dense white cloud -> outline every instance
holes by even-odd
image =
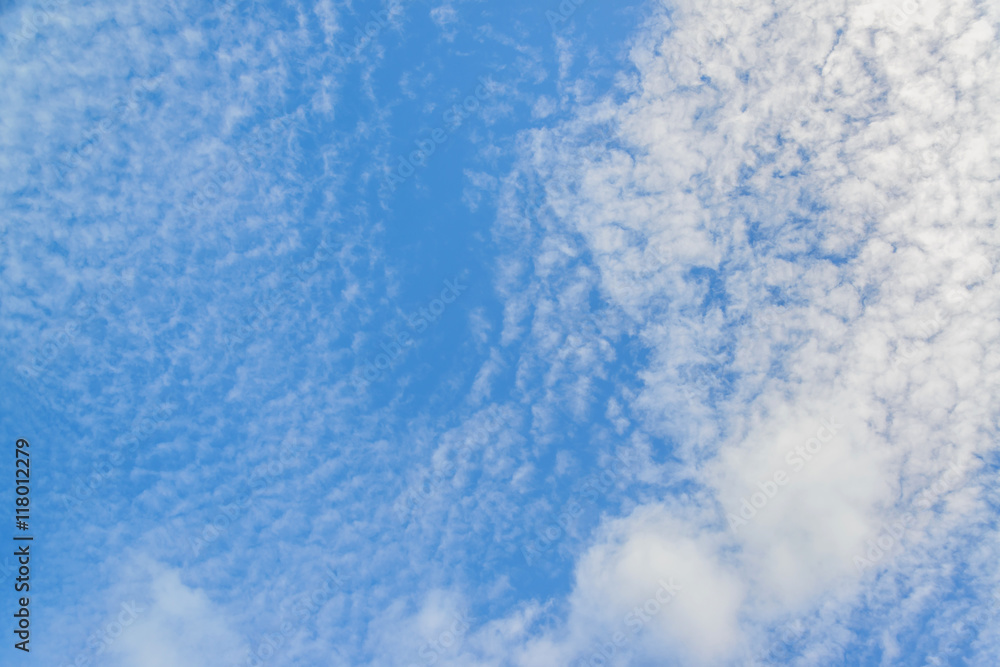
[[[234,663],[242,658],[239,635],[228,624],[229,617],[224,608],[211,600],[205,591],[189,587],[182,581],[181,572],[150,562],[130,563],[123,568],[121,580],[116,586],[116,594],[127,593],[138,597],[138,602],[133,604],[135,619],[107,649],[107,658],[97,658],[104,664],[140,667],[172,667],[182,664],[196,666],[218,664],[219,659]]]
[[[719,622],[700,626],[698,609],[688,610],[689,631],[673,640],[704,664],[750,655],[764,640],[753,633],[791,615],[811,615],[833,601],[844,610],[877,605],[854,559],[893,522],[909,516],[906,535],[873,566],[906,577],[942,556],[939,545],[986,529],[990,512],[981,461],[996,450],[998,369],[997,203],[998,98],[997,8],[975,3],[783,3],[671,3],[655,11],[630,52],[638,76],[621,80],[624,101],[604,100],[577,110],[572,120],[524,135],[522,168],[507,188],[545,191],[535,239],[518,211],[509,205],[498,229],[535,257],[528,287],[516,287],[531,259],[510,260],[500,287],[508,296],[507,340],[533,320],[533,355],[554,369],[581,344],[598,349],[603,341],[635,336],[648,351],[648,363],[634,370],[642,385],[638,395],[622,392],[622,413],[673,444],[686,478],[706,490],[690,500],[718,519],[693,523],[683,503],[655,511],[669,517],[655,533],[667,544],[651,569],[676,562],[687,539],[696,539],[686,557],[727,566],[687,589]],[[589,607],[613,606],[632,576],[609,554],[629,551],[601,533],[578,567],[573,599],[590,596]],[[828,616],[809,644],[823,662],[839,659],[832,642],[843,616]],[[963,471],[942,488],[936,509],[915,510],[918,494],[938,481],[954,461]],[[607,304],[593,314],[576,308],[578,288],[566,275],[583,276]],[[618,542],[641,545],[650,527],[622,519]],[[583,643],[587,622],[571,612],[565,631]],[[567,263],[584,255],[597,273],[566,271]],[[588,394],[565,385],[559,400],[573,406]],[[968,558],[966,543],[947,552],[948,563]],[[906,594],[894,589],[880,594],[906,604]],[[891,656],[892,630],[877,638]],[[835,434],[821,430],[824,418],[840,424]]]

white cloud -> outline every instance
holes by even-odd
[[[123,574],[129,590],[140,600],[139,606],[142,611],[133,625],[108,650],[110,664],[132,667],[174,667],[182,664],[194,667],[216,665],[221,661],[235,661],[241,657],[241,639],[231,626],[225,608],[213,602],[204,591],[186,585],[182,580],[180,571],[148,561]]]
[[[718,516],[717,523],[692,523],[684,503],[638,509],[668,516],[657,530],[621,519],[617,541],[603,533],[580,563],[572,600],[588,599],[588,608],[614,607],[626,584],[631,551],[658,553],[655,540],[693,540],[660,553],[664,562],[727,563],[711,576],[703,609],[688,609],[684,639],[699,662],[737,657],[745,630],[747,647],[760,646],[763,630],[791,614],[806,615],[831,602],[844,610],[871,603],[851,559],[882,524],[906,512],[916,494],[955,460],[995,451],[998,335],[997,235],[993,223],[998,197],[996,155],[1000,133],[988,117],[1000,90],[987,68],[999,65],[992,43],[997,12],[967,3],[920,3],[908,22],[888,23],[893,5],[681,3],[655,13],[630,52],[640,80],[620,104],[607,99],[577,110],[574,120],[524,136],[521,172],[505,186],[513,192],[532,182],[545,190],[540,237],[532,239],[513,205],[503,213],[497,229],[533,258],[508,258],[498,284],[508,300],[504,333],[509,341],[533,327],[532,352],[555,367],[584,342],[599,347],[601,335],[636,337],[649,352],[638,397],[623,390],[619,412],[675,445],[685,478],[707,491],[687,500]],[[950,533],[969,530],[986,516],[975,474],[968,474],[940,514],[927,515],[886,565],[906,575]],[[747,524],[732,534],[724,520],[779,470],[788,478]],[[793,472],[787,453],[815,436],[822,419],[833,416],[845,425],[814,457]],[[571,382],[555,386],[535,408],[537,414],[577,404],[580,393]],[[578,291],[567,275],[586,276],[609,305],[594,311],[576,307]],[[568,268],[580,256],[592,258],[596,275]],[[827,636],[837,635],[835,614],[824,616]],[[811,648],[828,659],[833,645],[822,642]],[[718,626],[702,626],[699,619],[716,615]],[[535,273],[520,284],[530,260]],[[604,367],[591,361],[592,376]]]

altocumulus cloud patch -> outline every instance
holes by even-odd
[[[991,664],[997,652],[997,542],[998,249],[997,6],[976,2],[680,2],[346,3],[324,0],[312,4],[176,2],[168,7],[47,2],[1,12],[3,239],[0,249],[0,319],[8,390],[0,393],[2,432],[31,442],[31,652],[1,649],[41,665],[534,665]],[[0,575],[11,589],[19,564],[2,561]]]

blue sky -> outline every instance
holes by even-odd
[[[0,393],[2,433],[31,440],[33,467],[32,655],[4,646],[4,664],[141,666],[296,665],[992,665],[1000,651],[997,509],[998,355],[997,117],[1000,12],[987,2],[572,2],[201,3],[123,4],[53,1],[0,8],[1,329],[6,390]],[[10,565],[0,558],[6,604],[14,604]]]

